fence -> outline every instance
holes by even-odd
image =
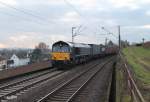
[[[127,86],[128,87],[131,97],[131,102],[145,102],[145,101],[143,97],[136,84],[134,80],[128,67],[126,63],[128,62],[126,60],[121,53],[119,53],[120,57],[123,61],[124,69],[124,74],[126,75],[125,78],[126,76]]]

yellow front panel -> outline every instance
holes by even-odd
[[[50,55],[52,55],[52,60],[70,60],[70,53],[60,52],[54,52]]]

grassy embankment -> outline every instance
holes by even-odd
[[[131,66],[134,73],[134,77],[136,80],[141,92],[142,92],[143,95],[146,100],[150,101],[150,48],[136,47],[129,47],[124,49],[123,48],[123,53],[124,53],[126,58],[128,62]]]

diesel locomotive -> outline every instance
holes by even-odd
[[[71,65],[76,64],[83,63],[93,58],[99,58],[99,57],[104,55],[105,51],[105,47],[101,45],[92,44],[76,43],[60,41],[56,42],[52,45],[52,51],[51,55],[52,65],[55,67],[62,68],[67,65]]]

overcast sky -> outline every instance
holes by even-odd
[[[75,38],[75,42],[90,43],[94,43],[98,44],[100,43],[104,43],[106,37],[107,37],[117,43],[116,37],[109,35],[104,35],[108,33],[100,28],[104,26],[106,30],[113,33],[116,36],[118,36],[118,32],[117,27],[119,24],[121,27],[121,35],[122,39],[127,40],[131,42],[140,42],[142,38],[145,38],[147,41],[150,40],[150,0],[0,0],[0,48],[16,47],[23,48],[32,48],[40,42],[44,42],[50,46],[54,42],[60,40],[71,41],[71,27],[77,27],[81,26],[79,35]]]

